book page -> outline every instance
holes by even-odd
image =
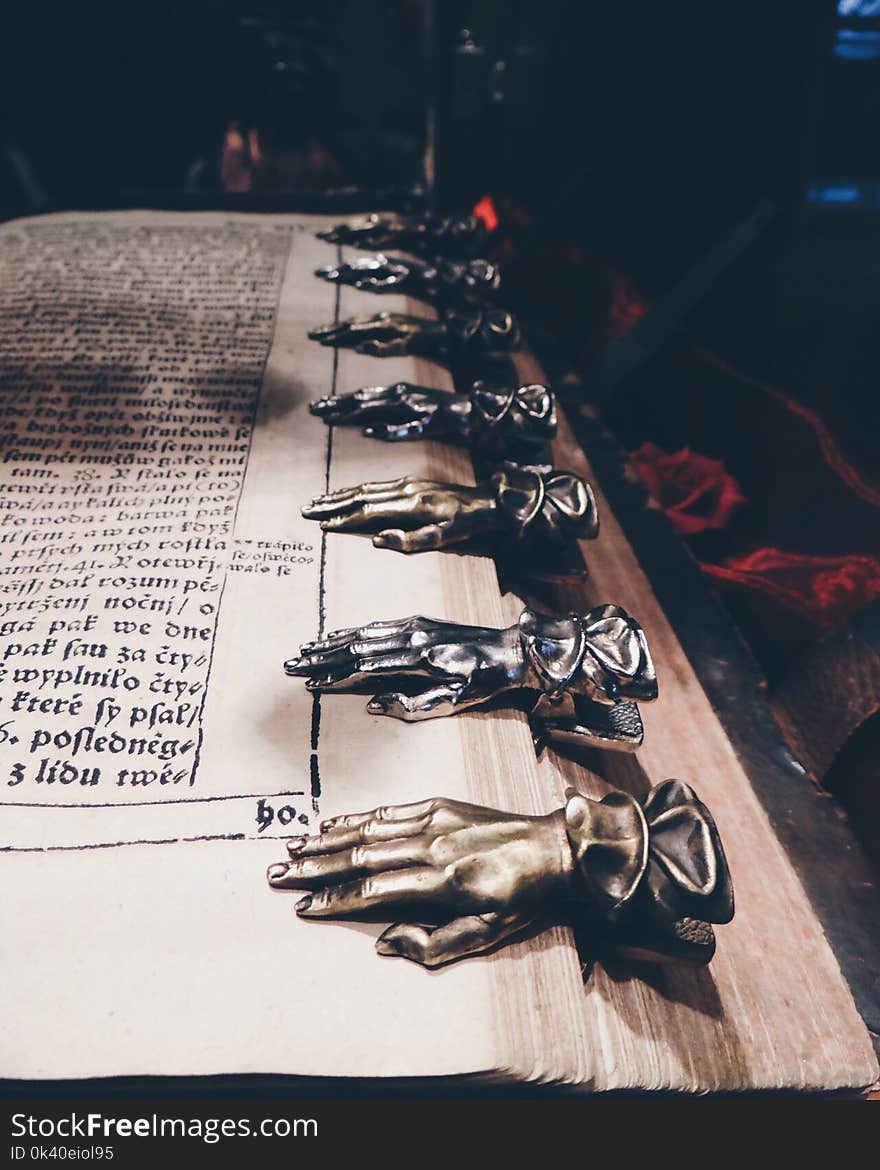
[[[17,221],[0,229],[2,378],[0,532],[0,818],[2,822],[0,933],[5,992],[0,1015],[0,1076],[22,1078],[247,1072],[387,1076],[486,1073],[512,1061],[498,1046],[499,963],[483,958],[434,973],[372,951],[380,927],[300,922],[292,911],[297,896],[268,889],[265,866],[284,857],[284,837],[316,830],[317,817],[441,794],[471,800],[461,722],[445,719],[414,727],[368,715],[362,695],[318,700],[282,671],[283,660],[323,629],[417,612],[453,617],[438,553],[405,559],[352,537],[325,538],[299,507],[331,483],[426,471],[431,454],[426,444],[391,450],[356,434],[332,434],[306,410],[309,399],[369,382],[413,378],[413,363],[338,355],[306,339],[306,330],[340,313],[338,291],[311,275],[329,257],[309,218],[120,213]]]

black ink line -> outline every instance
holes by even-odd
[[[319,574],[318,617],[319,622],[318,637],[324,637],[326,614],[326,566],[327,532],[322,530]],[[327,436],[324,475],[324,495],[330,491],[330,480],[333,451],[334,426],[330,423],[327,427]],[[335,396],[337,392],[339,353],[339,347],[333,346],[333,352],[330,395]],[[337,283],[335,287],[334,314],[334,325],[339,323],[341,286]],[[337,265],[342,263],[341,247],[337,245]]]
[[[313,814],[318,817],[321,792],[321,783],[318,750],[321,719],[321,700],[320,693],[313,694],[310,742],[311,749],[310,764],[310,785]],[[324,637],[326,616],[326,574],[327,532],[322,529],[319,565],[318,596],[318,638]],[[324,493],[329,492],[333,447],[334,428],[332,424],[327,426],[327,433],[324,475]],[[333,346],[330,396],[336,396],[339,362],[339,348]],[[338,282],[335,286],[334,307],[334,325],[339,323],[340,313],[341,286]],[[337,264],[342,264],[342,247],[337,245]]]
[[[321,783],[318,756],[316,752],[312,752],[310,756],[310,770],[311,792],[313,810],[317,816],[318,811],[317,804],[321,794]]]
[[[317,702],[318,696],[316,692],[313,696],[311,727],[310,745],[313,752],[317,750],[320,733],[321,709],[319,702]]]
[[[157,839],[145,839],[72,845],[57,845],[24,847],[16,846],[0,846],[0,853],[39,853],[81,851],[145,845],[159,845],[182,844],[221,841],[237,841],[289,840],[294,834],[260,836],[237,833],[233,834],[218,834]]]
[[[30,853],[38,853],[68,851],[82,851],[138,845],[160,845],[206,841],[224,840],[228,841],[245,839],[245,834],[220,834],[158,839],[141,839],[126,841],[108,842],[73,845],[58,845],[23,847],[13,846],[0,846],[0,852],[5,853],[17,852]]]
[[[319,811],[319,802],[321,795],[321,783],[319,761],[317,750],[319,737],[321,711],[319,694],[315,693],[312,700],[312,726],[314,730],[312,738],[312,750],[309,761],[310,771],[310,791],[313,814],[318,817]]]
[[[57,803],[43,803],[24,801],[0,801],[0,807],[46,808],[50,809],[97,808],[114,808],[145,807],[175,804],[206,803],[231,800],[255,800],[280,797],[305,795],[304,790],[255,793],[233,795],[219,795],[203,797],[137,801]]]

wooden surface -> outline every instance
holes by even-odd
[[[675,1088],[697,1083],[703,1091],[739,1089],[842,1089],[868,1086],[877,1078],[877,1065],[866,1029],[812,907],[725,732],[564,417],[554,447],[555,464],[587,475],[596,489],[601,521],[599,541],[582,545],[591,575],[587,584],[559,593],[559,603],[575,608],[610,600],[627,608],[645,626],[657,669],[661,698],[643,710],[646,741],[636,757],[606,754],[598,765],[612,783],[638,793],[672,775],[691,783],[714,812],[733,872],[737,911],[733,924],[718,929],[719,951],[710,968],[692,973],[672,967],[641,976],[634,969],[610,974],[597,966],[584,991],[588,1033],[608,1038],[606,1050],[621,1054],[613,1068],[595,1066],[596,1087],[623,1087],[630,1083],[631,1063],[639,1064],[645,1087]],[[541,765],[584,785],[586,773],[571,762],[554,760]],[[523,359],[519,367],[522,380],[535,380],[542,372]]]
[[[830,944],[873,1041],[876,1054],[880,1055],[880,896],[877,875],[840,804],[806,780],[805,768],[783,737],[768,700],[767,684],[752,654],[688,548],[672,528],[662,510],[652,505],[642,482],[627,465],[625,453],[586,405],[585,389],[562,360],[551,339],[543,339],[541,354],[568,404],[568,418],[595,471],[644,572],[739,759],[781,845],[794,868]]]

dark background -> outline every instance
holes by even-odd
[[[873,0],[394,0],[163,0],[56,4],[8,3],[0,23],[0,218],[55,209],[142,206],[289,208],[423,205],[467,211],[487,195],[500,222],[491,247],[504,264],[506,295],[533,337],[554,350],[561,366],[580,379],[579,400],[599,399],[604,419],[625,450],[688,451],[722,461],[746,500],[727,523],[687,538],[773,688],[818,638],[835,632],[880,593],[880,512],[870,497],[880,483],[876,321],[880,264],[880,166],[876,129],[880,94],[880,14]],[[751,579],[737,583],[712,572],[767,549],[780,550],[795,566],[783,572],[788,602]],[[602,385],[603,353],[650,315],[656,344],[621,379]],[[694,269],[760,206],[767,226],[694,281]],[[804,409],[826,427],[845,470],[832,466]],[[693,294],[675,311],[682,286]]]
[[[624,273],[629,287],[648,300],[658,299],[765,197],[777,211],[771,229],[716,286],[697,317],[706,337],[757,374],[786,382],[843,426],[859,460],[871,458],[877,413],[871,365],[863,359],[872,331],[874,220],[880,208],[880,166],[874,145],[880,75],[880,18],[839,15],[858,0],[673,0],[504,0],[153,0],[122,5],[96,0],[74,5],[35,1],[7,4],[3,19],[0,118],[0,217],[54,207],[126,206],[183,199],[206,206],[224,189],[221,162],[224,134],[230,126],[258,127],[265,157],[250,191],[293,207],[315,188],[358,187],[365,207],[376,189],[428,186],[428,198],[443,207],[467,208],[490,193],[501,215],[513,292],[525,314],[546,319],[575,361],[602,344],[610,273]],[[628,445],[645,437],[639,419],[614,419]]]

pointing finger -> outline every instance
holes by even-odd
[[[424,818],[447,806],[449,802],[442,798],[432,798],[421,801],[397,805],[386,805],[361,813],[347,814],[325,819],[320,826],[322,834],[332,829],[361,827],[369,823],[397,823]]]
[[[353,820],[353,824],[325,822],[319,835],[294,837],[288,843],[288,851],[292,859],[334,852],[356,846],[409,838],[425,831],[430,825],[430,812],[393,819],[383,819],[377,815],[382,809],[350,818],[339,818],[339,821]],[[398,806],[404,815],[414,807],[423,809],[429,802],[422,802],[417,806]]]
[[[314,893],[301,900],[296,907],[297,913],[303,918],[370,917],[379,912],[387,913],[398,908],[408,910],[415,907],[441,906],[447,897],[446,886],[448,880],[444,872],[428,867],[417,867],[394,872],[380,873]]]
[[[427,846],[416,837],[364,845],[320,855],[307,856],[269,866],[268,881],[276,889],[313,889],[331,884],[338,885],[347,883],[369,874],[380,874],[425,865],[428,860]]]

